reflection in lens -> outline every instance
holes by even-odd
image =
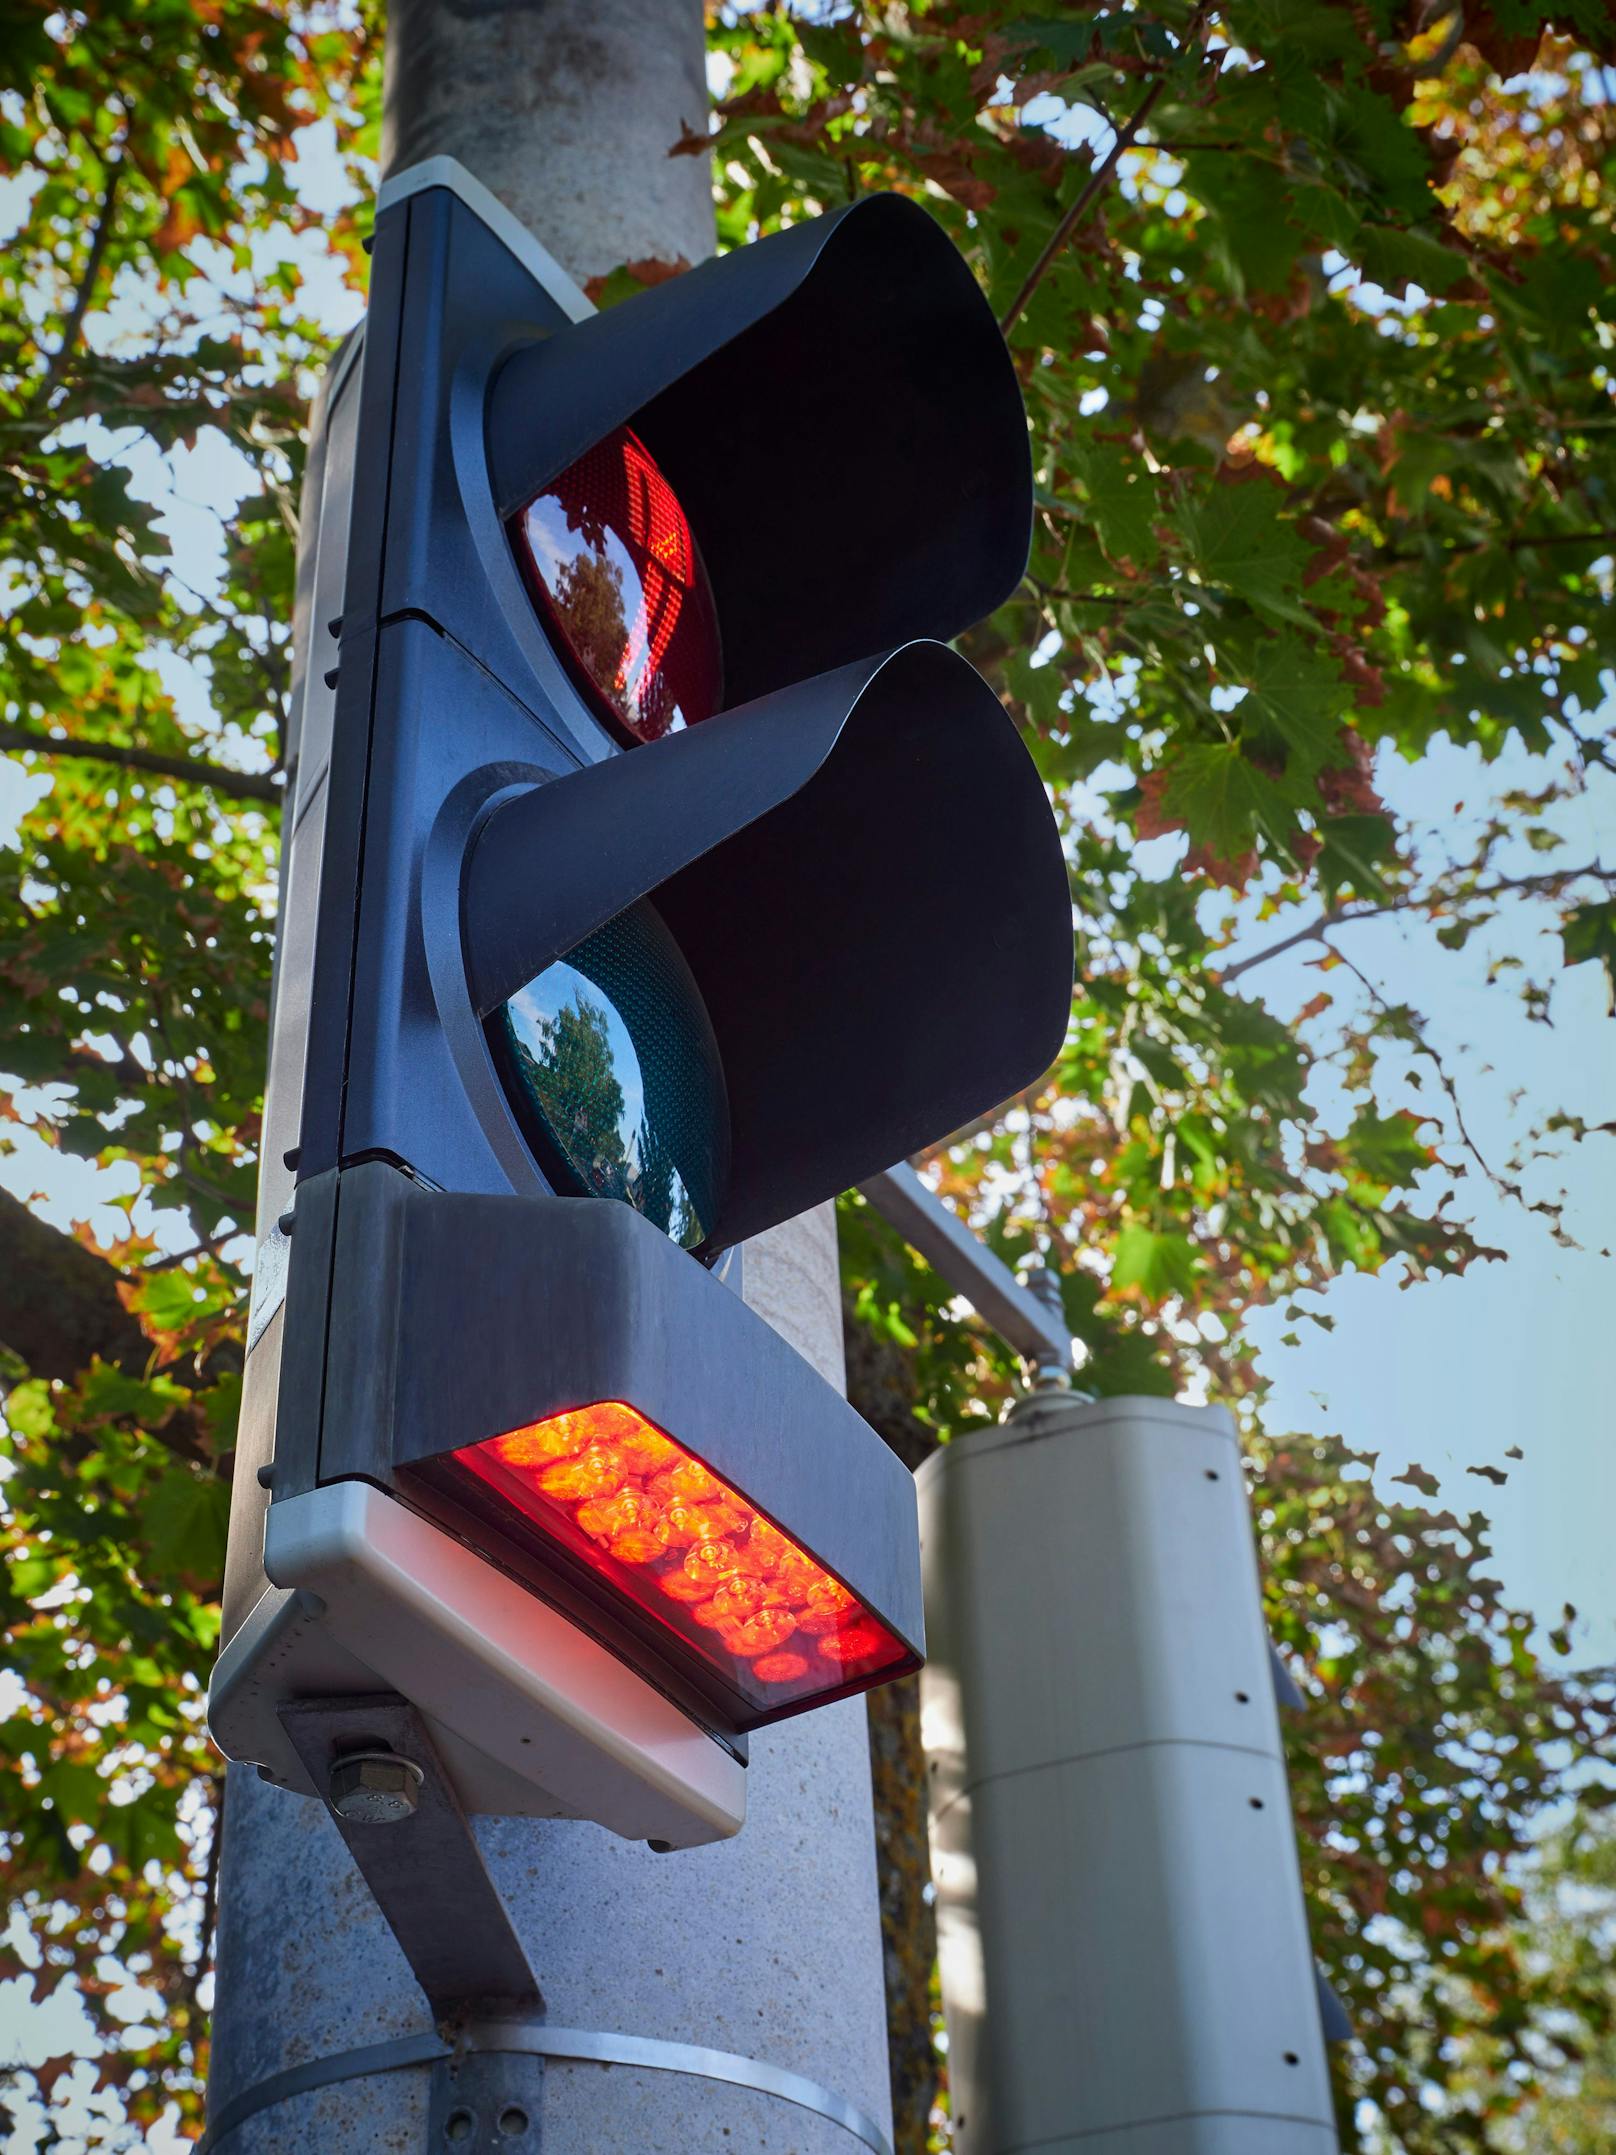
[[[524,1128],[559,1190],[626,1201],[686,1249],[705,1241],[716,1219],[728,1165],[728,1114],[723,1075],[706,1009],[688,966],[653,907],[642,902],[607,924],[522,989],[490,1019],[490,1038]]]
[[[718,708],[722,686],[718,631],[711,592],[688,520],[668,481],[638,436],[625,426],[595,445],[524,507],[511,525],[520,560],[565,650],[616,721],[638,740],[649,741],[703,720]]]

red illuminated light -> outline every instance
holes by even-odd
[[[761,1715],[795,1707],[912,1664],[913,1655],[850,1591],[688,1450],[624,1403],[603,1401],[457,1450],[452,1460],[548,1536],[577,1555],[697,1654]]]
[[[721,666],[716,613],[694,535],[675,492],[641,439],[627,427],[616,430],[559,475],[513,519],[511,529],[524,570],[573,670],[609,718],[642,742],[710,717],[721,701]]]

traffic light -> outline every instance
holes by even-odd
[[[1038,773],[992,690],[946,642],[1010,593],[1024,568],[1032,497],[1026,427],[1013,367],[968,267],[918,206],[877,196],[711,262],[597,316],[496,202],[446,159],[383,190],[365,328],[327,386],[265,1134],[260,1246],[213,1728],[224,1749],[306,1788],[277,1708],[307,1691],[399,1689],[426,1713],[471,1808],[567,1811],[669,1843],[711,1838],[740,1824],[746,1731],[917,1667],[923,1645],[913,1483],[877,1436],[739,1299],[735,1245],[949,1132],[1037,1077],[1058,1051],[1070,1002],[1071,916],[1064,856]]]

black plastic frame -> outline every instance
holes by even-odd
[[[1025,568],[1031,532],[1032,482],[1028,429],[1013,363],[969,267],[934,218],[902,196],[874,195],[711,261],[509,358],[494,380],[488,407],[488,459],[500,515],[511,518],[577,457],[620,424],[631,422],[678,495],[701,549],[717,605],[728,705],[736,706],[911,637],[948,638],[987,614],[1014,590]]]
[[[740,251],[582,323],[571,322],[464,204],[441,188],[397,204],[379,217],[367,329],[299,1146],[303,1176],[381,1156],[449,1189],[524,1191],[548,1186],[478,1039],[470,1051],[453,1008],[469,965],[480,994],[548,910],[562,910],[582,933],[653,893],[722,1025],[736,1173],[704,1259],[940,1138],[1030,1082],[1058,1053],[1069,1007],[1072,921],[1058,837],[1035,767],[993,694],[959,657],[900,637],[952,634],[1013,588],[1025,558],[1031,503],[1026,430],[1013,368],[974,278],[939,226],[911,202],[878,197]],[[636,424],[684,500],[715,588],[731,698],[758,698],[667,741],[616,748],[545,632],[502,518],[521,494],[620,422]],[[444,962],[461,929],[461,884],[439,872],[449,807],[478,771],[526,766],[567,812],[507,802],[464,863],[465,958]],[[931,949],[944,940],[981,987],[976,1024],[961,1028],[929,992]],[[948,834],[968,814],[994,871],[978,891],[959,874]],[[850,521],[841,481],[857,472],[862,508]],[[785,541],[808,545],[800,573],[783,571]],[[765,558],[781,571],[753,590],[743,580]],[[737,631],[757,644],[737,673]],[[761,964],[765,918],[777,977]]]
[[[997,698],[968,663],[942,645],[920,642],[819,678],[590,770],[506,796],[468,848],[462,904],[466,962],[475,1012],[485,1017],[547,966],[642,895],[651,897],[689,963],[713,1024],[732,1109],[730,1185],[704,1249],[717,1251],[854,1184],[1002,1100],[1053,1062],[1063,1040],[1070,1006],[1071,922],[1066,863],[1038,772]],[[963,979],[992,977],[1008,1021],[958,1028],[913,952],[942,947]],[[990,896],[943,866],[949,834],[968,818],[992,876]]]

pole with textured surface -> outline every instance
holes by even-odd
[[[748,1826],[734,1843],[662,1856],[584,1823],[482,1820],[478,1837],[560,2029],[599,2031],[748,2058],[797,2076],[889,2131],[888,2079],[865,1712],[856,1698],[752,1738]],[[390,12],[385,156],[392,170],[442,153],[456,157],[509,205],[573,275],[584,281],[626,260],[698,258],[714,245],[706,160],[667,154],[684,131],[704,125],[702,14],[697,0],[523,0],[472,8],[431,0],[396,0]],[[270,2076],[340,2051],[427,2032],[427,2010],[402,1956],[324,1810],[232,1769],[224,1828],[212,2106],[215,2116]],[[732,2079],[638,2065],[559,2060],[546,2071],[543,2123],[545,2155],[680,2155],[731,2148],[768,2155],[856,2155],[861,2141],[844,2123]],[[304,2092],[248,2119],[224,2141],[231,2155],[316,2155],[334,2147],[413,2152],[426,2144],[425,2065]],[[843,1379],[834,1222],[828,1209],[764,1235],[746,1250],[746,1298],[834,1383]]]

